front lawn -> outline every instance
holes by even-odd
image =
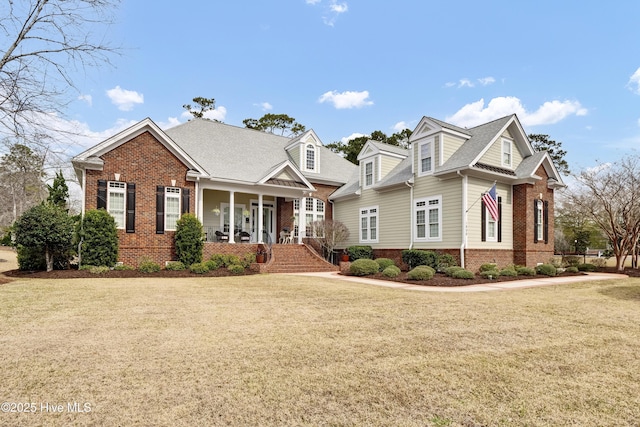
[[[0,286],[0,394],[3,402],[35,403],[36,413],[0,413],[0,425],[116,425],[165,426],[224,425],[523,426],[631,426],[640,424],[640,279],[595,282],[499,292],[448,294],[415,292],[302,276],[258,275],[220,278],[17,280]],[[75,401],[90,412],[73,412]],[[47,410],[63,404],[62,413]]]

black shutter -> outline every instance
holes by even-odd
[[[533,205],[534,211],[534,243],[538,243],[538,218],[537,199],[534,199]]]
[[[500,242],[502,241],[502,198],[498,196],[498,211],[499,217],[497,223],[497,241]]]
[[[156,195],[156,234],[164,234],[164,210],[165,190],[165,186],[157,186]]]
[[[99,209],[106,209],[107,207],[107,181],[105,180],[98,180],[97,197],[97,201],[96,208]]]
[[[543,231],[544,243],[547,244],[548,242],[548,227],[549,223],[548,206],[548,201],[544,201],[543,210],[543,227],[544,227]]]
[[[484,242],[486,241],[486,208],[485,203],[482,199],[481,202],[481,241]]]
[[[127,183],[127,188],[126,211],[126,233],[135,233],[135,202],[136,190],[135,183]]]
[[[181,214],[189,213],[190,211],[190,189],[186,188],[182,188],[182,205]]]

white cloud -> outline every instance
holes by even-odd
[[[373,101],[369,100],[369,91],[363,91],[359,92],[351,91],[345,91],[340,93],[336,91],[329,91],[320,96],[319,101],[320,103],[329,102],[333,104],[336,109],[342,109],[361,108],[365,106],[374,105]]]
[[[495,83],[495,78],[488,76],[490,77],[486,77],[478,79],[478,80],[482,86],[486,86]]]
[[[158,126],[162,129],[165,130],[176,126],[182,123],[181,122],[177,117],[168,117],[166,121],[157,122]]]
[[[445,82],[445,87],[449,88],[451,87],[455,87],[456,85],[456,83],[454,82],[447,82],[446,84]]]
[[[119,87],[121,86],[117,86],[114,88],[106,91],[107,95],[111,100],[112,103],[118,107],[122,111],[128,111],[132,110],[135,104],[141,104],[145,101],[143,95],[135,91],[126,90]]]
[[[342,137],[341,140],[342,143],[346,144],[350,141],[357,138],[364,136],[370,137],[369,136],[371,135],[366,134],[356,133],[352,133],[352,134],[346,137]]]
[[[396,132],[399,132],[405,129],[408,129],[409,127],[405,121],[400,121],[394,125],[392,129]]]
[[[226,117],[227,111],[226,107],[222,106],[218,106],[213,110],[211,110],[204,112],[203,117],[207,119],[213,120],[217,120],[223,123]],[[184,111],[180,117],[185,120],[189,120],[193,118],[192,114],[188,111]]]
[[[335,2],[331,2],[333,3],[329,6],[331,11],[337,14],[339,14],[344,13],[348,11],[348,7],[347,3],[344,3],[338,4]]]
[[[448,122],[464,127],[471,127],[497,119],[512,114],[516,113],[524,126],[532,126],[556,123],[571,115],[583,116],[588,113],[587,109],[582,107],[578,101],[560,101],[556,100],[546,102],[535,111],[531,112],[527,112],[520,99],[513,97],[499,97],[491,100],[485,108],[484,98],[478,101],[464,106],[452,116],[445,118]]]
[[[255,104],[253,105],[258,106],[264,111],[269,111],[273,109],[273,107],[270,103],[266,102],[262,102],[264,103]]]
[[[640,95],[640,68],[638,68],[630,78],[628,84],[627,82],[627,87],[635,93],[639,95]]]
[[[458,87],[460,88],[463,87],[470,87],[470,88],[474,87],[474,84],[468,79],[460,79]]]
[[[345,2],[338,3],[338,0],[330,0],[327,5],[327,6],[323,8],[324,12],[323,13],[322,19],[325,24],[332,27],[334,26],[338,16],[347,12],[348,10],[348,4]],[[317,4],[321,3],[321,0],[305,0],[305,3],[313,6]]]
[[[322,0],[306,0],[306,4],[314,5],[320,2]]]
[[[92,104],[92,96],[88,94],[82,94],[78,96],[78,100],[79,100],[86,102],[91,108]]]

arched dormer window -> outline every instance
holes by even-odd
[[[305,148],[305,169],[308,171],[316,171],[316,149],[314,145],[312,144],[307,144]]]

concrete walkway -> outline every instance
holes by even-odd
[[[415,285],[390,281],[372,279],[364,277],[352,276],[343,275],[337,272],[320,272],[312,273],[288,273],[292,275],[310,276],[328,278],[351,282],[408,290],[428,292],[473,292],[494,291],[527,288],[581,282],[601,280],[624,279],[629,277],[623,274],[601,273],[588,273],[578,276],[554,277],[537,278],[509,281],[462,286],[452,287]]]

